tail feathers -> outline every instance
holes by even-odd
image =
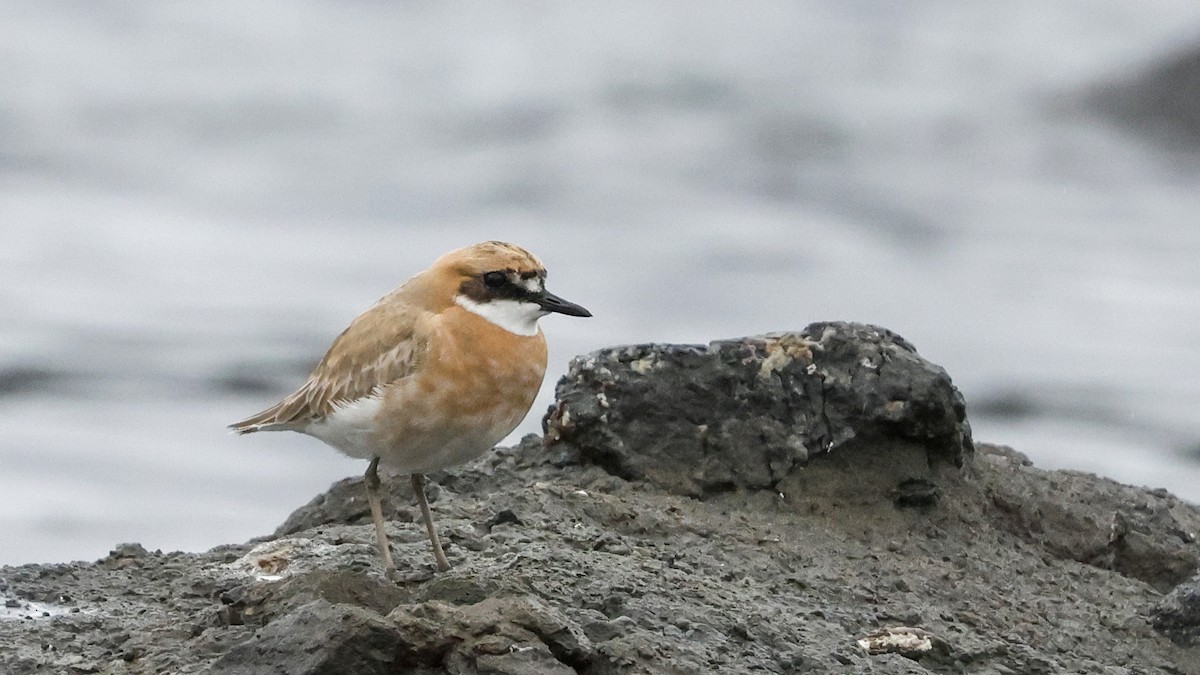
[[[293,422],[279,421],[278,406],[263,411],[241,421],[228,425],[229,429],[240,435],[262,431],[272,431],[293,430],[297,428]]]

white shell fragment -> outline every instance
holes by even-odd
[[[888,653],[896,653],[909,658],[916,658],[932,650],[932,634],[922,629],[901,626],[899,627],[886,627],[872,633],[858,640],[857,644],[869,654],[873,655]]]

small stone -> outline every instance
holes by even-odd
[[[503,509],[495,514],[488,523],[489,528],[504,524],[523,525],[523,521],[517,516],[515,512],[510,509]]]
[[[118,544],[109,554],[108,559],[126,558],[135,559],[147,557],[150,553],[139,543],[133,542]]]

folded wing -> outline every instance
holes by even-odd
[[[321,419],[339,407],[376,394],[383,387],[410,375],[419,368],[427,352],[428,341],[417,328],[423,313],[412,305],[380,302],[361,315],[338,337],[302,386],[274,406],[229,426],[235,431],[242,434],[260,431],[287,430],[302,430],[312,422]]]

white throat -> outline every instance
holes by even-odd
[[[503,299],[482,303],[477,302],[463,295],[456,296],[455,302],[469,311],[514,334],[524,336],[536,336],[538,329],[537,320],[548,313],[536,304]]]

